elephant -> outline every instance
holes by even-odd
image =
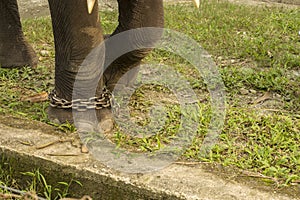
[[[145,27],[151,27],[164,28],[164,19],[163,0],[118,0],[118,25],[111,35],[103,36],[99,15],[98,0],[66,0],[62,1],[56,0],[48,0],[52,22],[55,47],[55,87],[54,91],[51,95],[54,106],[50,106],[48,110],[49,119],[57,120],[61,123],[67,121],[72,122],[72,105],[66,108],[55,104],[55,101],[62,101],[72,102],[72,98],[74,83],[78,72],[78,68],[93,49],[98,46],[108,38],[128,30]],[[19,67],[26,65],[34,67],[37,65],[37,57],[32,47],[26,40],[22,31],[22,27],[18,10],[17,0],[0,0],[0,66],[8,68]],[[103,96],[105,86],[110,93],[118,81],[126,72],[138,66],[141,61],[151,50],[151,48],[145,48],[126,53],[112,62],[105,71],[100,81],[97,82],[97,88],[95,96]],[[97,109],[97,118],[103,130],[110,130],[112,126],[113,122],[110,109],[108,108]],[[93,86],[94,82],[93,77],[82,77],[83,80],[88,79],[89,81],[85,82],[85,89]],[[104,61],[107,54],[115,50],[108,43],[106,45]],[[81,112],[85,119],[95,120],[90,118],[91,111]],[[161,33],[153,35],[153,42],[159,40]],[[134,79],[137,72],[133,72],[128,79]],[[87,66],[85,74],[89,74]]]

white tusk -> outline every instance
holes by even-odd
[[[200,6],[200,0],[194,0],[195,3],[197,8],[201,7]]]
[[[87,0],[88,13],[91,14],[95,5],[96,0]]]

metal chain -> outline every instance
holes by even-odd
[[[113,96],[111,92],[107,89],[105,88],[104,87],[103,92],[100,96],[101,97],[92,97],[88,99],[77,99],[69,101],[65,99],[58,97],[55,90],[51,91],[48,97],[50,101],[50,106],[54,108],[67,109],[74,109],[80,112],[84,112],[85,111],[94,109],[99,110],[104,108],[108,108],[112,107],[113,103]]]

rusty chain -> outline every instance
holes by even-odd
[[[111,92],[108,89],[104,88],[102,94],[98,97],[93,97],[86,99],[76,99],[69,101],[65,99],[58,97],[55,90],[51,91],[48,97],[50,101],[50,106],[54,108],[67,109],[75,109],[76,111],[83,112],[85,111],[94,109],[99,110],[104,108],[108,108],[112,107],[113,103],[113,96]]]

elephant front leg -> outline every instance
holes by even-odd
[[[48,110],[48,115],[50,119],[62,123],[66,121],[73,122],[74,120],[76,126],[89,127],[89,124],[94,125],[100,117],[102,122],[108,124],[108,128],[112,128],[112,121],[110,118],[110,111],[106,109],[97,110],[97,116],[94,115],[95,111],[94,108],[89,109],[75,108],[75,101],[82,99],[89,99],[93,97],[101,97],[103,90],[102,80],[100,78],[103,72],[101,72],[104,58],[104,50],[98,47],[103,40],[103,36],[100,26],[98,12],[98,2],[96,1],[93,9],[89,8],[86,0],[77,0],[67,1],[49,0],[50,11],[51,13],[54,37],[55,45],[55,89],[51,96],[52,106]],[[63,99],[63,101],[70,102],[74,105],[68,107],[69,104],[61,106],[59,101]],[[96,49],[97,56],[88,56],[94,49]],[[81,123],[82,120],[86,122]]]
[[[164,24],[163,0],[118,0],[119,10],[119,24],[118,26],[111,36],[111,37],[122,32],[129,30],[146,27],[150,27],[163,28]],[[136,67],[140,64],[141,60],[152,50],[150,49],[141,49],[132,51],[123,55],[111,63],[110,57],[115,57],[114,53],[118,46],[114,40],[110,40],[108,39],[106,43],[106,62],[105,66],[109,65],[104,74],[104,80],[108,88],[112,91],[122,76],[122,84],[126,85],[130,84],[135,78],[138,72]],[[143,30],[135,34],[136,40],[129,39],[128,41],[122,41],[122,45],[135,46],[140,46],[145,41],[150,42],[154,44],[161,38],[162,32],[148,33],[143,34]],[[129,77],[123,77],[127,71],[131,71],[125,75]],[[138,44],[131,44],[132,41],[136,42]]]
[[[23,66],[28,65],[33,67],[37,65],[37,58],[35,53],[33,49],[27,42],[24,37],[20,20],[18,9],[17,0],[0,0],[0,66],[5,67],[19,67]]]

